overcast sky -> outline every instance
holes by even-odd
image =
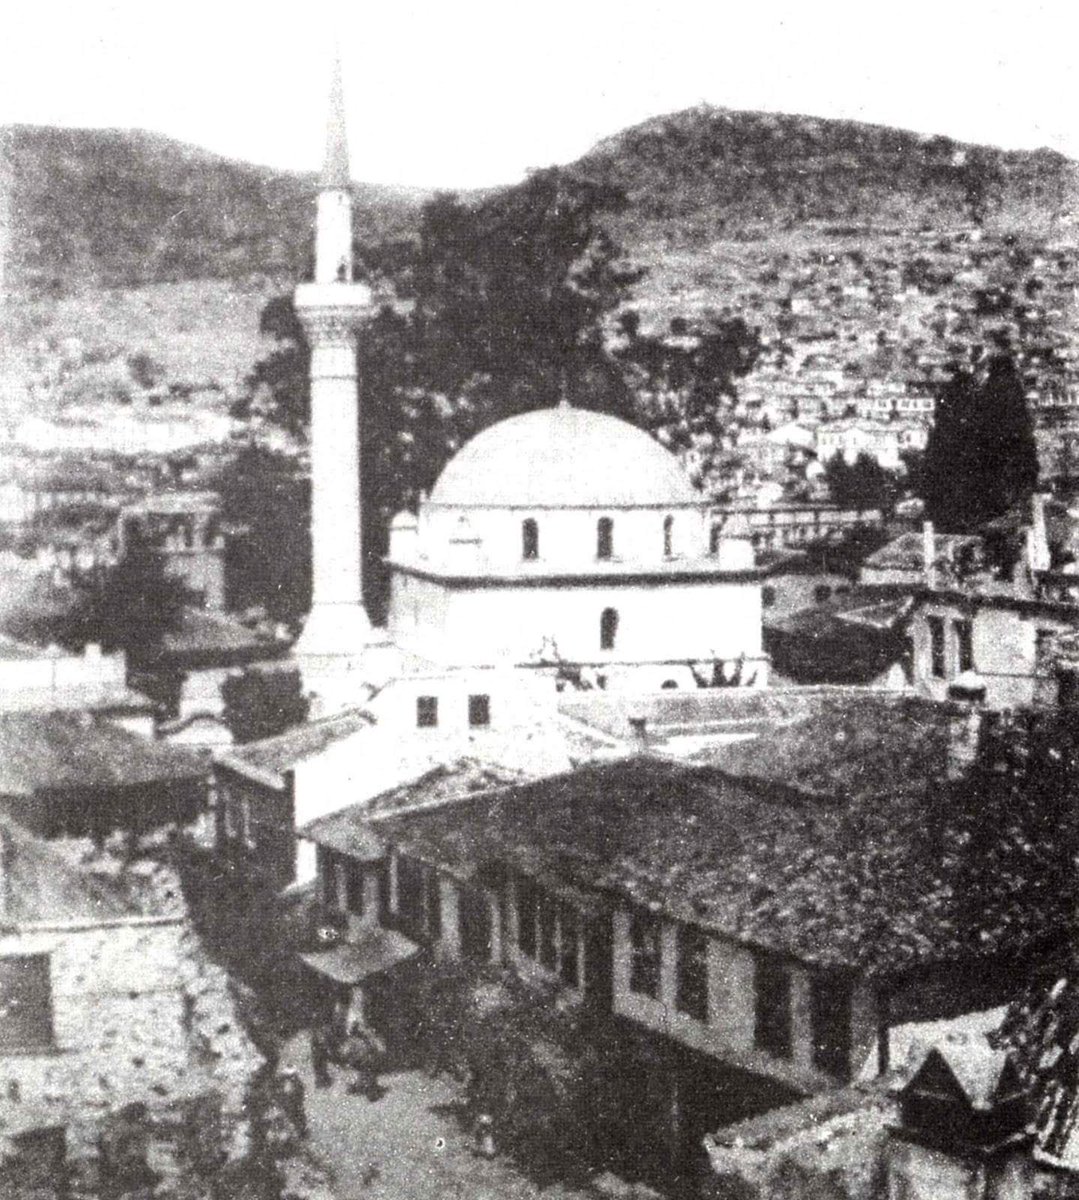
[[[1011,147],[1050,146],[1079,159],[1079,4],[1072,0],[1027,3],[961,0],[707,0],[545,0],[542,4],[495,0],[356,0],[333,9],[334,0],[305,0],[289,5],[212,0],[162,4],[139,0],[14,0],[5,6],[0,57],[0,123],[146,127],[240,158],[286,167],[314,168],[321,153],[325,82],[334,25],[340,30],[355,177],[377,182],[456,187],[512,182],[530,168],[575,159],[600,138],[653,115],[700,103],[860,119]]]

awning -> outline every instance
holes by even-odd
[[[316,972],[337,983],[354,985],[410,959],[421,951],[419,946],[398,932],[379,928],[370,928],[352,940],[342,942],[330,949],[300,955],[301,960]]]

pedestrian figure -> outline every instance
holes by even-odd
[[[311,1055],[316,1087],[321,1089],[331,1087],[333,1079],[329,1066],[335,1047],[336,1038],[332,1025],[328,1020],[319,1020],[313,1026],[311,1032]]]
[[[385,1093],[378,1080],[379,1071],[385,1052],[385,1046],[375,1032],[357,1021],[352,1023],[342,1049],[341,1062],[355,1072],[354,1080],[348,1087],[349,1094],[361,1094],[371,1101],[378,1101]]]
[[[303,1081],[294,1069],[289,1068],[281,1071],[278,1088],[281,1106],[287,1118],[299,1136],[305,1138],[308,1132],[305,1105],[305,1091]]]

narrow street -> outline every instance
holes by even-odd
[[[315,1089],[306,1034],[301,1034],[287,1045],[280,1065],[298,1070],[305,1084],[311,1149],[333,1177],[338,1200],[524,1200],[594,1200],[596,1194],[555,1184],[542,1189],[501,1158],[487,1162],[474,1154],[471,1139],[452,1111],[457,1092],[451,1081],[431,1078],[416,1070],[381,1077],[387,1093],[377,1103],[346,1093],[348,1072],[336,1071],[332,1088]]]

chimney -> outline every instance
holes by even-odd
[[[930,521],[924,521],[922,529],[922,543],[923,573],[924,583],[927,588],[933,590],[936,586],[936,548],[934,524]]]
[[[1028,566],[1031,574],[1048,570],[1050,565],[1050,553],[1045,513],[1045,495],[1036,493],[1031,496],[1032,514],[1032,522],[1027,534],[1027,544]]]

